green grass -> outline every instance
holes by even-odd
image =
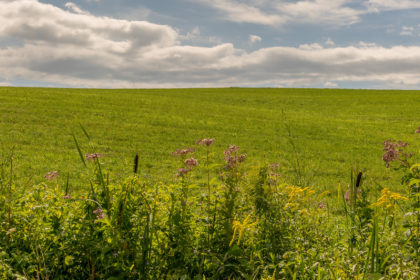
[[[307,184],[328,188],[335,187],[338,182],[347,182],[350,168],[357,165],[367,171],[369,178],[392,188],[398,185],[397,175],[386,170],[382,161],[382,142],[387,139],[401,139],[410,143],[410,150],[418,151],[420,144],[414,132],[420,124],[420,91],[386,91],[306,89],[245,89],[241,88],[219,89],[126,90],[21,88],[0,88],[0,159],[6,158],[14,146],[16,179],[31,184],[43,181],[42,176],[49,171],[56,170],[61,174],[70,174],[70,182],[75,186],[80,180],[82,165],[71,133],[75,133],[83,152],[97,152],[103,154],[104,169],[111,172],[111,178],[120,178],[132,172],[132,163],[135,153],[139,153],[141,175],[166,181],[172,180],[179,163],[169,154],[176,149],[193,145],[196,139],[210,137],[215,138],[215,157],[221,159],[225,148],[230,144],[235,144],[248,154],[247,162],[280,163],[285,180],[291,182],[295,177],[293,169],[296,158],[289,140],[295,145]],[[79,122],[86,128],[92,140],[90,144],[80,128]],[[290,127],[291,136],[289,136],[286,126]]]

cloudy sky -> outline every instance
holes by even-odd
[[[420,0],[142,0],[75,0],[71,2],[59,0],[0,0],[0,85],[35,86],[135,88],[165,87],[227,87],[231,86],[258,87],[315,87],[420,89]]]

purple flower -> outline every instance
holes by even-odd
[[[184,168],[180,168],[176,171],[178,171],[177,176],[184,176],[190,171],[192,170]]]
[[[241,163],[246,159],[246,154],[237,155],[237,153],[239,149],[239,147],[234,145],[230,145],[230,146],[224,153],[224,157],[227,164],[226,168],[233,168],[240,164]]]
[[[51,171],[44,175],[44,178],[49,181],[56,179],[59,175],[60,174],[56,171]]]
[[[387,169],[389,167],[391,162],[395,161],[400,159],[401,157],[402,156],[406,158],[411,156],[411,154],[404,154],[403,150],[408,144],[401,141],[395,142],[389,141],[391,140],[386,140],[383,144],[384,146],[383,151],[386,151],[385,152],[382,157],[382,159],[386,164]]]
[[[197,166],[198,163],[197,160],[191,157],[191,158],[185,160],[185,162],[184,162],[187,167],[190,167]]]
[[[211,145],[214,143],[215,139],[213,138],[209,139],[211,138],[207,138],[203,139],[199,139],[196,141],[196,145],[197,144],[209,147]]]
[[[92,212],[96,215],[96,219],[98,220],[101,220],[105,218],[106,215],[101,208],[98,208]]]
[[[171,153],[173,156],[183,156],[189,153],[193,153],[196,149],[196,148],[187,147],[186,149],[177,149],[176,151]]]
[[[103,155],[98,153],[92,153],[90,154],[85,154],[85,158],[88,160],[95,160],[95,159],[103,157]]]

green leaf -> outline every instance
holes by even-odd
[[[412,173],[415,168],[416,168],[420,169],[420,163],[415,163],[417,164],[413,164],[410,168],[410,170]]]

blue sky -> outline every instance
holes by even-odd
[[[23,0],[12,1],[0,0],[0,85],[25,86],[94,87],[119,88],[188,87],[226,87],[230,86],[259,87],[316,87],[420,89],[420,0],[275,0],[148,0],[144,1],[78,0],[71,1]]]

